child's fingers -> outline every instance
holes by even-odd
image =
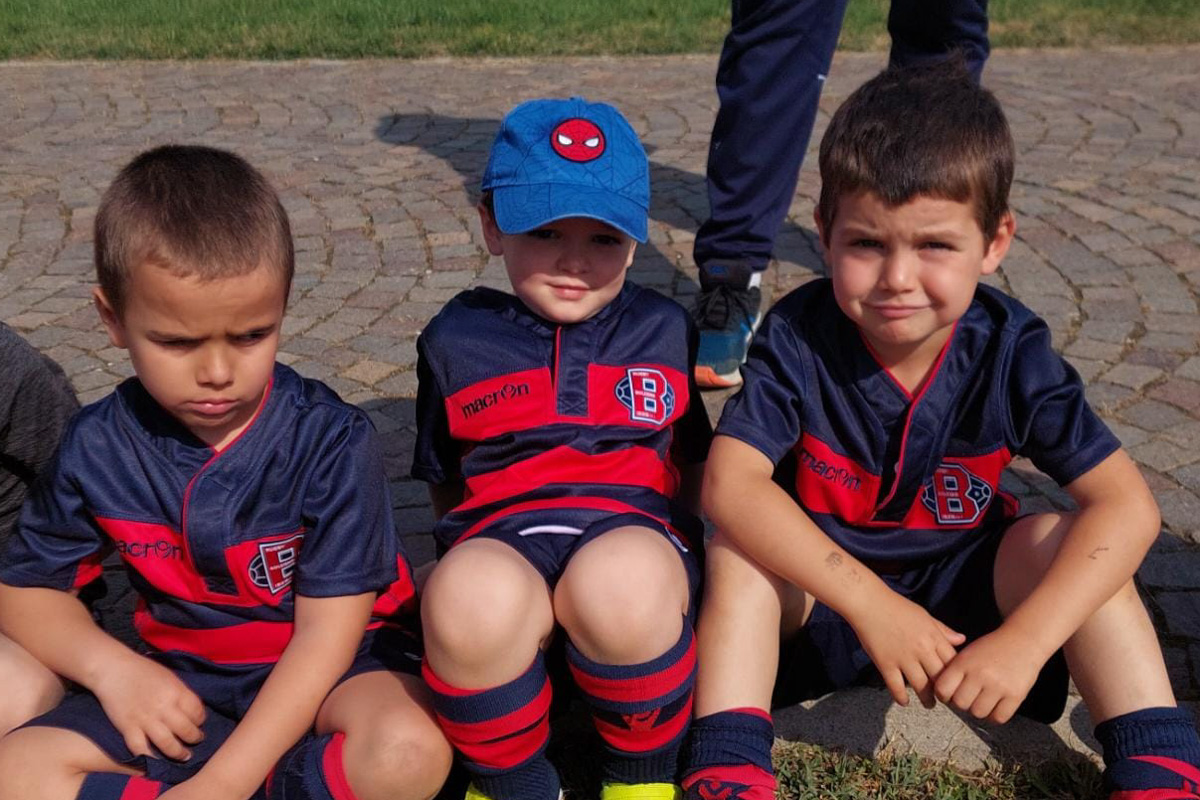
[[[905,683],[904,676],[899,668],[894,668],[887,670],[881,670],[881,675],[888,690],[896,703],[902,706],[908,706],[908,693]]]
[[[963,711],[969,711],[981,691],[981,687],[978,681],[968,674],[962,681],[954,693],[951,701],[953,706]]]
[[[182,712],[177,712],[171,719],[167,720],[168,727],[175,737],[185,744],[197,744],[205,737],[200,727],[196,725]]]
[[[178,704],[180,708],[190,721],[196,726],[201,726],[206,718],[206,711],[202,701],[193,691],[185,688],[185,693],[181,698]]]
[[[963,672],[950,660],[943,668],[934,683],[935,693],[939,700],[946,704],[950,704],[957,690],[963,679]]]
[[[998,703],[989,718],[993,722],[1000,724],[1008,722],[1015,714],[1020,704],[1019,698],[1008,697],[1006,696]]]
[[[950,644],[956,647],[962,645],[966,640],[966,636],[954,630],[940,621],[935,619],[943,635]]]
[[[164,723],[159,723],[147,730],[147,734],[152,744],[166,757],[178,761],[186,761],[191,755],[189,751],[184,745]]]
[[[132,754],[136,756],[142,756],[153,757],[154,754],[145,733],[139,728],[134,728],[128,731],[121,731],[127,747]]]
[[[1000,692],[990,687],[983,687],[971,704],[970,709],[971,715],[978,719],[984,719],[990,716],[996,708],[999,702],[1002,698]]]

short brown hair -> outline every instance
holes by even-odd
[[[95,221],[94,249],[98,283],[116,313],[123,311],[129,277],[133,268],[141,264],[154,264],[177,274],[208,280],[245,275],[264,265],[279,272],[288,291],[294,271],[294,250],[288,218],[276,192],[262,174],[242,158],[230,152],[208,147],[169,145],[143,152],[123,168],[103,196]]]
[[[1007,121],[995,96],[975,83],[959,58],[931,66],[886,70],[853,92],[834,114],[820,145],[821,192],[817,212],[826,237],[832,228],[840,199],[867,190],[889,205],[901,205],[918,196],[925,195],[973,204],[977,221],[988,242],[995,236],[1008,207],[1008,196],[1014,169],[1014,146]]]

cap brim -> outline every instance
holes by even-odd
[[[513,186],[499,187],[493,190],[493,202],[497,227],[506,234],[524,233],[560,219],[579,217],[595,219],[609,224],[625,233],[638,242],[645,243],[648,236],[647,209],[626,197],[600,188],[558,184],[537,184],[526,186]]]

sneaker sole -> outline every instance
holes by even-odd
[[[742,379],[739,370],[729,374],[718,374],[711,366],[697,365],[694,371],[696,382],[700,388],[709,389],[716,389],[731,388],[741,385]]]

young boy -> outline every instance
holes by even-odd
[[[97,307],[113,345],[128,349],[136,376],[78,414],[46,478],[31,495],[0,561],[0,627],[48,667],[79,686],[60,706],[0,740],[0,797],[54,800],[149,797],[377,799],[430,797],[445,777],[450,758],[414,669],[414,595],[407,565],[398,553],[379,450],[368,418],[324,386],[274,362],[294,263],[288,219],[274,191],[260,174],[238,156],[210,148],[167,146],[144,153],[123,169],[103,198],[96,220]],[[134,625],[152,652],[142,657],[101,631],[69,590],[88,580],[109,548],[120,553],[139,598]]]
[[[0,548],[8,538],[16,523],[19,510],[29,489],[51,460],[64,429],[79,407],[73,389],[58,365],[35,349],[7,326],[0,322],[0,363],[4,368],[0,376]],[[0,700],[0,736],[57,704],[64,694],[61,680],[9,639],[0,634],[0,684],[6,688]]]
[[[434,533],[444,554],[427,582],[421,606],[427,652],[425,673],[441,724],[473,779],[467,798],[550,800],[559,796],[559,776],[544,755],[551,693],[542,651],[558,624],[565,630],[568,666],[605,744],[602,798],[674,798],[678,748],[690,719],[695,664],[691,616],[699,572],[698,487],[712,429],[691,379],[696,335],[682,307],[625,280],[637,242],[646,241],[649,187],[647,158],[630,124],[612,106],[576,99],[530,101],[514,108],[501,123],[483,179],[482,228],[490,253],[503,257],[514,294],[479,288],[459,295],[432,321],[419,338],[418,438],[412,474],[429,482],[438,520]]]
[[[830,273],[783,298],[767,317],[744,369],[745,386],[723,412],[704,489],[705,508],[720,529],[709,549],[709,580],[699,632],[700,659],[693,741],[684,782],[689,798],[773,798],[771,705],[787,704],[881,676],[897,703],[907,703],[907,683],[927,707],[939,700],[977,717],[1003,723],[1017,711],[1047,721],[1060,715],[1066,697],[1062,655],[1097,725],[1113,799],[1196,798],[1200,744],[1189,715],[1176,707],[1153,629],[1131,579],[1160,526],[1155,502],[1134,464],[1089,406],[1079,376],[1052,350],[1047,326],[1023,305],[978,281],[997,270],[1015,234],[1007,201],[1015,151],[1000,105],[957,67],[885,72],[856,91],[835,114],[820,148],[822,191],[815,217]],[[1022,454],[1066,488],[1079,507],[1077,512],[1018,516],[1015,502],[998,489],[1001,469]]]

